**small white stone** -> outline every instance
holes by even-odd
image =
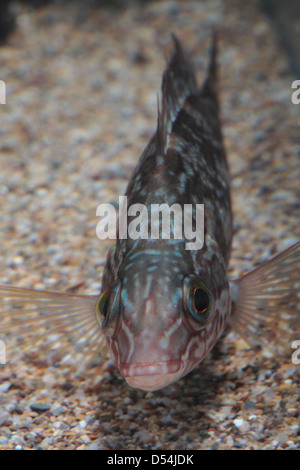
[[[3,393],[7,392],[11,386],[11,383],[9,382],[4,382],[4,383],[0,385],[0,392]]]
[[[248,422],[241,418],[236,418],[238,419],[233,420],[233,422],[238,429],[243,432],[245,432],[249,430],[249,426],[250,427]]]
[[[85,420],[83,420],[79,422],[79,425],[81,429],[85,429],[87,424]]]
[[[86,445],[90,443],[91,442],[89,436],[85,435],[82,435],[81,438],[81,442],[82,440],[83,444],[87,444]]]

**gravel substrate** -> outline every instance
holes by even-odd
[[[38,10],[31,10],[17,4],[17,28],[0,51],[0,79],[7,83],[7,104],[1,106],[0,169],[0,283],[32,288],[95,294],[100,290],[102,271],[110,241],[99,241],[95,234],[97,205],[104,202],[118,203],[118,196],[123,194],[130,174],[156,126],[157,95],[171,42],[170,33],[175,32],[191,53],[199,70],[199,83],[205,69],[212,28],[220,30],[219,55],[223,129],[231,173],[235,231],[230,271],[234,278],[299,240],[300,107],[291,103],[291,84],[294,79],[269,22],[259,10],[258,3],[239,0],[125,2],[125,7],[83,9],[79,1],[64,7],[49,5]],[[45,355],[34,360],[23,352],[22,342],[12,338],[7,341],[7,364],[0,367],[0,449],[294,449],[299,447],[299,366],[293,364],[290,358],[270,357],[250,348],[233,332],[218,343],[212,352],[196,370],[177,383],[157,392],[147,393],[129,388],[104,355],[89,368],[82,368],[74,356],[73,364],[50,364]]]

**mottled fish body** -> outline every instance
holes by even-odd
[[[222,139],[217,92],[216,41],[212,45],[210,63],[207,76],[202,87],[197,88],[193,66],[174,36],[174,52],[163,76],[161,106],[158,110],[157,129],[142,155],[127,188],[126,194],[128,208],[140,203],[149,210],[155,205],[179,206],[204,204],[204,236],[202,249],[187,250],[185,236],[174,238],[175,222],[171,222],[171,235],[168,239],[147,237],[134,239],[118,237],[107,258],[100,296],[81,296],[34,291],[0,285],[0,329],[18,332],[47,325],[46,338],[51,324],[56,324],[56,333],[75,337],[75,342],[101,346],[104,336],[110,349],[114,363],[130,386],[152,391],[166,386],[182,377],[200,363],[229,324],[251,343],[291,342],[299,330],[300,242],[239,280],[228,282],[228,267],[232,236],[232,219],[228,171]],[[95,329],[95,317],[100,327]],[[195,211],[194,211],[192,217],[195,226]]]
[[[232,229],[228,171],[222,139],[216,90],[216,43],[213,43],[209,72],[202,88],[197,88],[193,67],[175,38],[175,51],[163,76],[162,89],[162,109],[159,113],[157,130],[141,157],[140,161],[128,185],[126,193],[128,206],[142,204],[150,210],[152,204],[178,204],[183,208],[185,204],[205,204],[204,245],[201,250],[186,250],[185,240],[163,239],[117,239],[104,271],[103,282],[104,297],[107,297],[107,315],[102,325],[104,331],[108,330],[107,339],[116,363],[121,373],[131,385],[150,388],[159,386],[164,382],[174,380],[185,374],[201,361],[214,344],[227,323],[231,303],[227,275],[227,265],[231,248]],[[198,303],[204,302],[203,311],[189,312],[190,289],[198,290]],[[207,309],[212,309],[207,319]]]

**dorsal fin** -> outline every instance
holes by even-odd
[[[159,118],[160,127],[157,131],[162,133],[160,140],[164,142],[164,150],[167,145],[167,135],[171,130],[172,124],[175,120],[177,114],[182,107],[187,97],[191,94],[197,92],[194,70],[192,64],[185,54],[181,45],[176,36],[172,34],[174,45],[174,51],[170,60],[167,68],[163,75],[162,84],[162,107],[160,119]]]
[[[164,125],[162,120],[163,116],[163,112],[162,114],[160,110],[159,100],[159,96],[157,96],[157,129],[155,137],[155,146],[156,154],[159,159],[158,161],[157,159],[157,164],[163,164],[165,152],[165,138]]]
[[[208,70],[207,76],[200,91],[197,87],[195,76],[194,67],[184,51],[178,38],[172,33],[174,45],[174,51],[169,62],[166,70],[163,75],[162,86],[162,108],[159,112],[156,140],[156,147],[157,153],[163,156],[168,146],[167,138],[171,132],[174,121],[175,122],[177,115],[182,108],[187,98],[191,95],[195,95],[200,93],[203,95],[216,96],[215,92],[217,76],[217,69],[216,60],[217,48],[216,44],[217,40],[216,34],[213,35],[210,64]]]
[[[202,87],[202,91],[201,91],[203,95],[211,95],[209,96],[217,100],[217,84],[218,78],[217,55],[217,34],[215,31],[213,34],[210,55],[210,61],[208,69],[207,76],[204,82]]]

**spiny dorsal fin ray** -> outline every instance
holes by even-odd
[[[212,41],[210,55],[210,61],[206,78],[203,84],[201,92],[202,96],[209,96],[215,100],[217,100],[217,86],[218,78],[217,55],[217,34],[215,31],[212,38]]]
[[[162,114],[160,110],[159,100],[159,96],[157,96],[157,130],[155,136],[155,145],[156,155],[161,158],[161,162],[163,162],[163,158],[165,153],[165,144],[164,127],[162,118]],[[159,165],[159,160],[158,163]]]
[[[232,283],[233,312],[230,322],[233,328],[250,344],[258,344],[268,348],[272,352],[279,353],[289,351],[291,354],[291,342],[300,338],[300,241],[287,250]]]
[[[177,114],[182,107],[187,97],[197,92],[197,87],[195,79],[195,75],[193,67],[190,61],[187,57],[179,41],[176,36],[172,34],[175,49],[167,67],[163,75],[162,84],[162,108],[160,122],[161,126],[157,131],[162,133],[162,140],[164,143],[164,150],[167,146],[167,136],[171,131],[173,122],[175,121]]]
[[[215,33],[213,36],[211,51],[211,56],[207,76],[204,82],[202,89],[199,90],[196,83],[194,67],[182,47],[180,42],[176,36],[172,34],[174,45],[174,51],[167,68],[163,75],[162,86],[162,109],[158,119],[157,136],[156,140],[158,144],[156,148],[157,154],[165,154],[168,147],[168,137],[171,133],[173,125],[176,120],[178,114],[183,107],[186,100],[191,96],[195,95],[212,98],[216,101],[217,63],[216,65],[217,47],[217,37]]]

